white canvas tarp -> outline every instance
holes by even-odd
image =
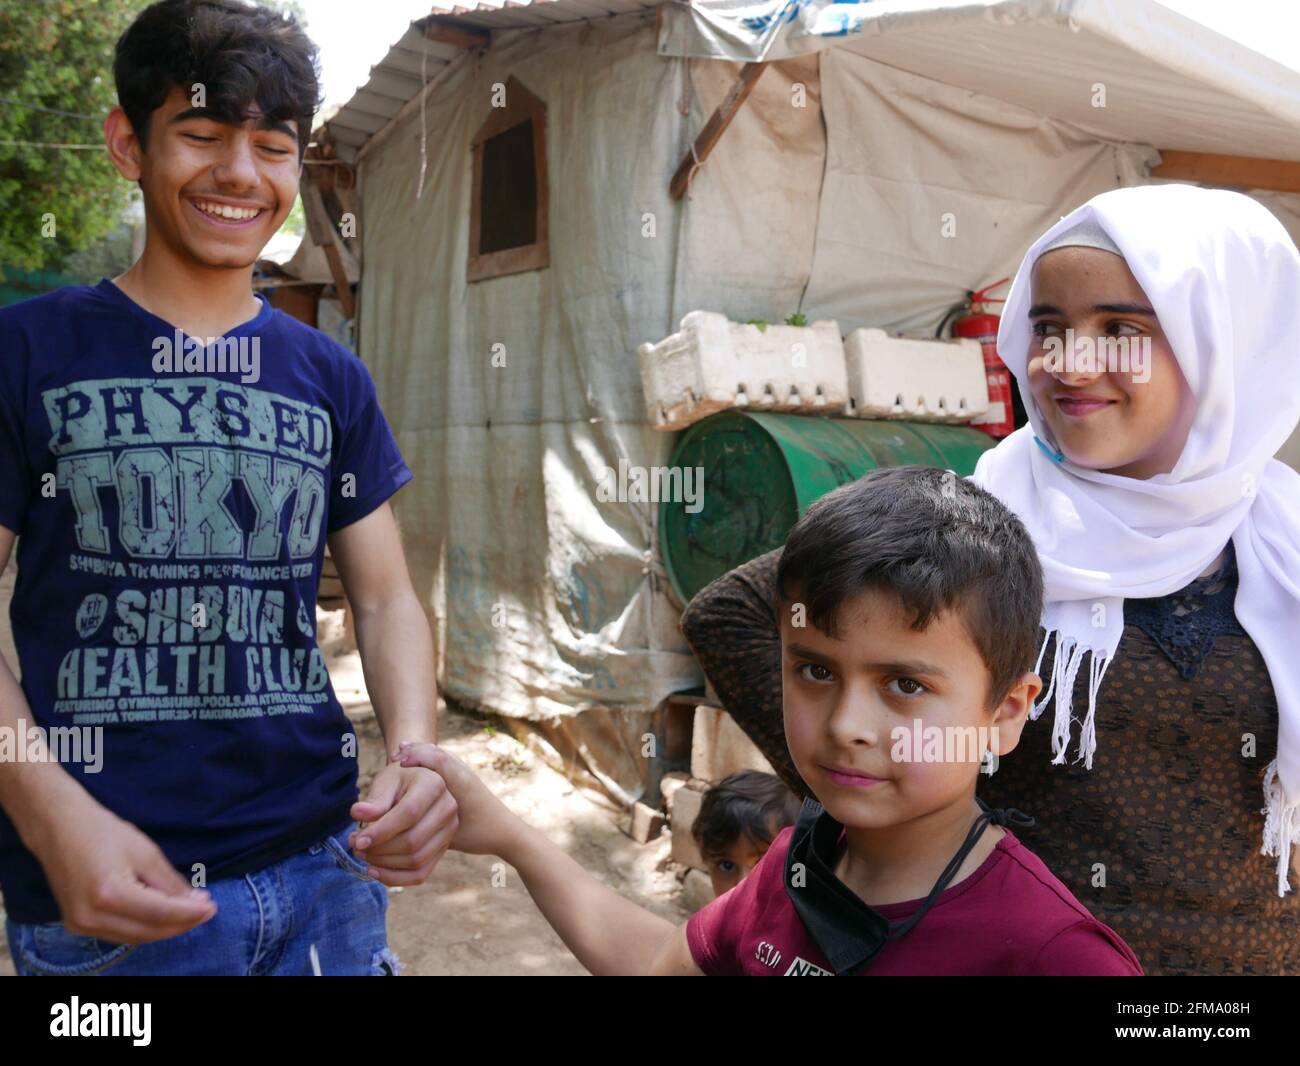
[[[659,45],[661,55],[752,61],[825,51],[850,52],[945,84],[1001,100],[1089,131],[1101,139],[1152,144],[1164,148],[1300,161],[1300,73],[1154,0],[864,0],[860,3],[811,0],[694,0],[666,5]]]
[[[821,55],[822,97],[828,152],[820,204],[817,247],[804,306],[810,318],[836,318],[845,333],[860,326],[931,335],[948,308],[962,300],[964,293],[1012,275],[1029,244],[1070,208],[1107,189],[1140,183],[1160,157],[1152,146],[1104,143],[1064,124],[997,100],[889,67],[856,54],[834,50]]]
[[[1152,0],[874,0],[858,3],[815,0],[695,0],[665,6],[658,51],[664,55],[710,59],[734,72],[739,62],[818,56],[827,145],[813,266],[801,309],[812,318],[837,318],[845,332],[862,325],[927,335],[965,292],[1011,275],[1031,240],[1074,206],[1109,188],[1150,181],[1160,148],[1300,160],[1300,74]],[[1253,192],[1300,240],[1300,195]]]

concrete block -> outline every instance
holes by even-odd
[[[645,844],[657,837],[666,825],[666,820],[661,812],[641,802],[636,802],[632,809],[628,831],[628,835],[639,843]]]
[[[706,867],[691,834],[691,827],[699,812],[706,787],[702,782],[692,782],[686,786],[678,788],[674,794],[670,823],[672,836],[671,857],[675,862],[702,870]]]
[[[691,776],[715,785],[731,773],[746,769],[752,769],[774,774],[770,763],[730,716],[722,709],[699,705],[696,710],[692,740],[691,761]]]
[[[665,808],[671,814],[674,794],[681,788],[687,785],[690,779],[689,774],[682,772],[673,772],[664,775],[660,783],[660,793],[664,801]]]

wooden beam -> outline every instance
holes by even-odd
[[[352,319],[355,314],[355,300],[351,285],[347,278],[345,269],[338,246],[332,242],[324,247],[325,254],[330,267],[340,305],[345,318]]]
[[[489,32],[468,26],[449,22],[432,21],[425,26],[424,36],[431,41],[448,44],[465,49],[486,48],[490,46],[491,37]]]
[[[752,90],[758,78],[766,68],[767,63],[751,62],[744,66],[723,100],[706,123],[694,142],[693,149],[684,156],[670,182],[670,194],[673,199],[680,199],[686,192],[696,167],[705,161]]]
[[[349,320],[355,315],[355,300],[346,273],[336,236],[335,225],[326,208],[319,188],[309,181],[301,187],[308,230],[313,244],[323,248],[332,276],[343,313]]]
[[[310,178],[300,186],[308,232],[313,244],[324,247],[332,242],[333,223],[328,214],[319,187]]]
[[[1256,189],[1289,192],[1300,192],[1300,162],[1197,152],[1161,149],[1162,163],[1150,171],[1153,177],[1179,180],[1245,189]]]

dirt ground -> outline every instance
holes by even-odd
[[[427,885],[390,893],[389,941],[410,974],[582,974],[586,972],[544,921],[513,870],[506,866],[503,887],[492,887],[494,857],[448,853]],[[601,881],[675,923],[689,917],[669,856],[669,838],[666,833],[648,845],[639,845],[616,828],[609,811],[586,798],[524,746],[501,732],[491,736],[481,725],[454,714],[444,714],[440,722],[440,741],[472,766],[512,810],[541,830]]]
[[[535,974],[578,975],[586,973],[544,921],[513,869],[506,867],[494,886],[494,858],[448,852],[426,884],[414,888],[389,889],[389,939],[407,975],[502,975]],[[668,832],[646,845],[639,845],[618,829],[614,808],[594,801],[530,750],[488,721],[443,709],[439,711],[439,740],[478,773],[507,806],[544,832],[596,877],[629,898],[677,923],[689,916],[677,874],[680,869],[670,862]],[[376,734],[356,653],[341,653],[336,639],[341,633],[341,612],[336,619],[322,615],[321,644],[327,653],[336,691],[362,737]],[[0,579],[0,651],[14,664],[8,612],[13,566]],[[0,936],[0,976],[14,973],[4,938]],[[381,758],[377,744],[370,744],[369,759]],[[363,788],[367,778],[363,749]]]

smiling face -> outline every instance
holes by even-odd
[[[1036,406],[1062,453],[1078,466],[1139,479],[1171,471],[1181,454],[1195,413],[1195,400],[1150,303],[1122,256],[1096,248],[1067,246],[1043,254],[1033,266],[1030,316],[1031,334],[1028,363],[1028,384]],[[1098,341],[1122,339],[1131,354],[1126,370],[1118,360],[1098,358]],[[1074,354],[1065,361],[1058,354],[1069,350],[1066,329],[1073,331]]]
[[[176,259],[193,266],[210,269],[246,269],[254,263],[293,205],[299,186],[299,144],[295,122],[269,121],[254,104],[242,125],[225,124],[194,108],[184,90],[174,86],[161,106],[151,114],[147,150],[141,147],[119,107],[109,118],[110,150],[116,145],[115,161],[126,178],[139,181],[144,197],[149,241],[159,241]]]
[[[1038,690],[1038,678],[1026,674],[994,711],[987,708],[990,673],[958,612],[942,611],[922,632],[911,629],[911,618],[895,594],[869,589],[844,600],[835,638],[812,625],[794,626],[791,603],[781,605],[784,722],[787,744],[797,770],[833,818],[848,827],[877,830],[942,810],[970,806],[983,748],[975,743],[964,748],[965,759],[926,761],[915,747],[900,761],[897,728],[915,736],[937,726],[946,738],[974,740],[980,727],[988,727],[992,750],[1001,756],[1015,748],[1029,708]]]

